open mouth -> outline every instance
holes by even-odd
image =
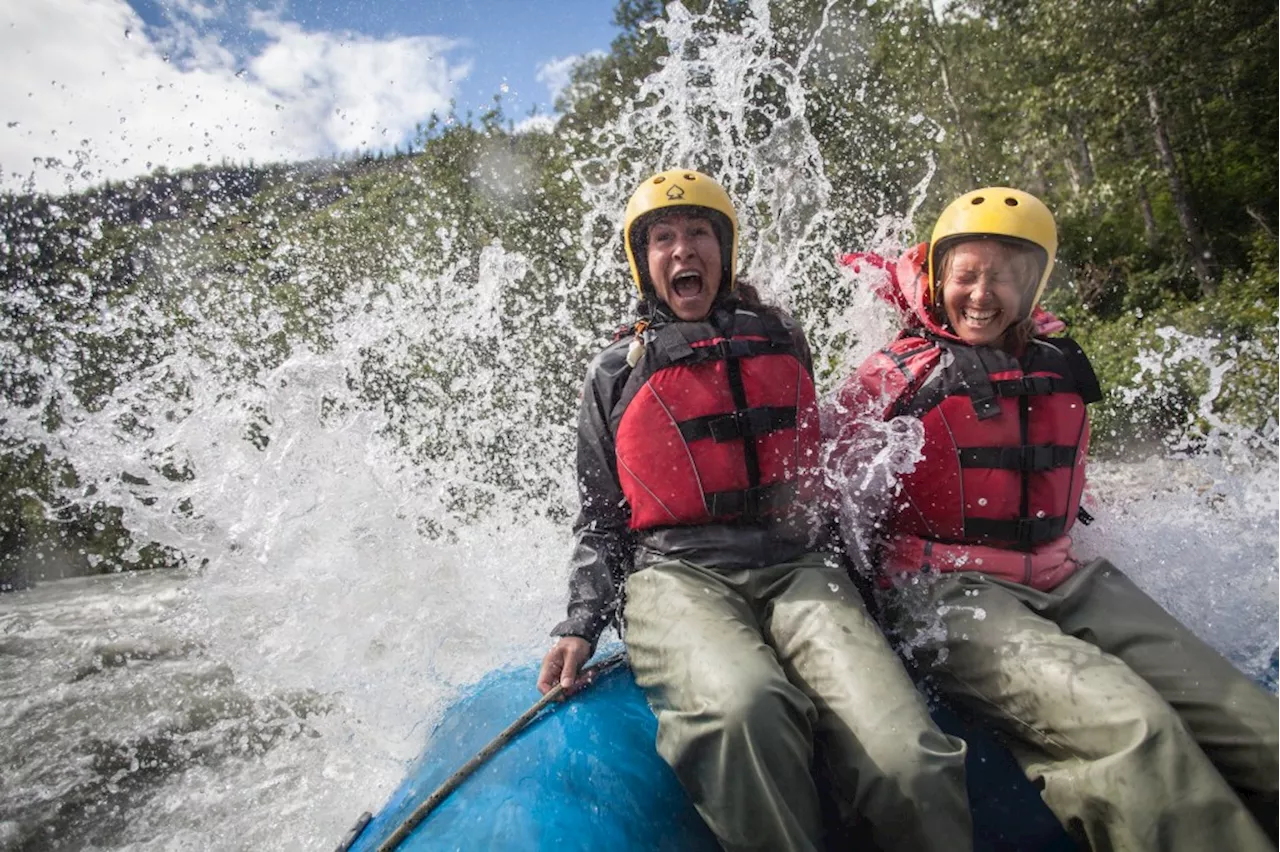
[[[1002,312],[999,308],[987,309],[966,308],[963,312],[963,318],[966,324],[977,327],[984,327],[992,323],[999,317]]]
[[[677,273],[672,279],[672,289],[676,296],[683,298],[690,298],[698,295],[701,291],[703,284],[702,275],[696,271],[686,270]]]

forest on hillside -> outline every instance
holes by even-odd
[[[462,282],[498,273],[526,283],[495,295],[497,323],[490,337],[459,333],[448,347],[414,343],[411,369],[374,345],[360,349],[349,383],[352,396],[386,412],[392,427],[427,409],[435,419],[402,435],[409,456],[425,467],[463,451],[492,458],[517,457],[523,436],[471,426],[454,412],[472,402],[502,411],[525,406],[539,423],[569,423],[583,362],[627,312],[631,296],[617,243],[617,214],[636,176],[672,166],[673,151],[726,181],[742,208],[749,274],[799,245],[793,308],[813,331],[828,388],[851,340],[823,319],[848,304],[831,284],[837,252],[921,240],[946,201],[978,185],[1007,184],[1038,194],[1057,214],[1062,248],[1046,302],[1091,354],[1109,396],[1093,413],[1099,452],[1214,451],[1211,432],[1227,428],[1243,436],[1259,463],[1275,464],[1277,436],[1277,11],[1254,0],[848,0],[619,0],[615,13],[620,33],[607,55],[582,61],[559,102],[555,129],[517,131],[499,96],[483,114],[427,116],[408,147],[304,164],[230,163],[149,175],[72,194],[0,196],[0,275],[4,282],[0,370],[0,585],[17,583],[51,553],[98,572],[176,564],[186,555],[138,536],[112,493],[132,493],[145,506],[154,481],[182,482],[197,475],[186,460],[150,450],[128,470],[89,473],[54,446],[73,418],[107,417],[118,434],[149,438],[151,406],[189,402],[195,379],[176,377],[154,396],[122,396],[122,389],[173,365],[174,340],[214,354],[212,369],[240,379],[261,377],[301,347],[336,346],[336,320],[354,316],[405,279]],[[482,398],[460,378],[479,368],[510,369],[512,353],[556,367],[531,399],[504,387]],[[554,486],[513,462],[494,462],[487,487],[543,498]],[[441,286],[424,309],[424,324],[473,311],[468,294]],[[502,499],[477,486],[449,495],[457,512],[491,510]],[[246,421],[242,439],[264,446],[276,436],[267,415]],[[781,163],[794,187],[769,184]],[[199,511],[178,500],[173,513]]]

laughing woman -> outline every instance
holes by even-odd
[[[870,357],[840,391],[832,424],[836,479],[848,482],[875,452],[886,421],[901,418],[899,434],[923,433],[922,459],[889,490],[844,496],[868,515],[879,539],[874,559],[884,579],[894,627],[939,688],[953,701],[1006,734],[1017,758],[1070,835],[1092,850],[1274,850],[1277,830],[1277,702],[1178,622],[1107,561],[1077,562],[1070,538],[1084,484],[1089,425],[1085,405],[1101,397],[1093,369],[1074,341],[1039,335],[1033,312],[1050,274],[1057,245],[1055,219],[1039,199],[1018,190],[996,187],[969,192],[948,206],[936,224],[930,243],[913,249],[896,266],[900,305],[909,311],[908,327],[892,344]]]

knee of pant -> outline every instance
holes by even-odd
[[[1151,752],[1172,747],[1193,746],[1194,742],[1174,709],[1156,696],[1139,696],[1125,703],[1123,710],[1115,714],[1109,727],[1113,730],[1114,754],[1131,756],[1140,759]],[[1100,718],[1105,719],[1107,714],[1103,710]]]
[[[807,740],[811,734],[810,709],[804,706],[807,702],[803,695],[784,682],[761,680],[749,683],[741,683],[737,689],[716,696],[713,712],[720,718],[722,730],[729,736],[753,740],[784,737],[787,731],[797,731]]]
[[[905,736],[900,731],[892,740],[881,743],[864,743],[878,780],[890,784],[892,788],[907,791],[946,782],[941,771],[945,767],[958,768],[964,764],[964,743],[936,730],[925,730],[914,736]]]

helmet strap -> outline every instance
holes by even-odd
[[[655,325],[676,320],[677,318],[668,306],[660,300],[647,295],[637,303],[637,315],[640,320],[650,325]]]

